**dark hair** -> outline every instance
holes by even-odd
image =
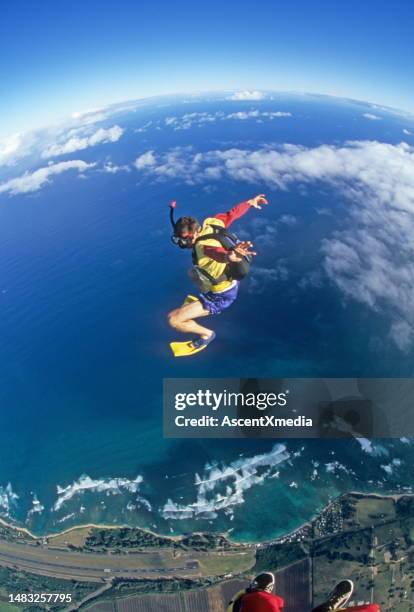
[[[174,233],[176,236],[180,236],[184,234],[193,234],[198,228],[199,230],[200,225],[197,219],[193,217],[186,216],[178,219],[175,224]]]

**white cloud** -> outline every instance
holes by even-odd
[[[316,213],[321,216],[333,216],[333,213],[331,209],[324,207],[319,207],[315,208]]]
[[[363,116],[364,117],[367,119],[375,121],[377,120],[381,120],[381,117],[378,116],[370,113],[364,113]]]
[[[164,123],[167,127],[171,127],[175,130],[185,130],[191,128],[193,125],[198,126],[202,125],[206,123],[211,123],[219,119],[223,118],[224,114],[222,111],[219,111],[214,113],[203,112],[199,112],[187,113],[180,117],[172,116],[167,117],[164,119]]]
[[[90,135],[81,136],[76,133],[61,143],[56,143],[49,146],[43,151],[41,156],[44,158],[48,158],[61,155],[68,154],[100,144],[119,141],[124,132],[123,128],[117,125],[115,125],[108,129],[100,128]]]
[[[142,169],[154,167],[156,164],[156,159],[153,151],[147,151],[147,152],[143,154],[136,158],[135,162],[134,160],[134,165],[137,169],[141,170]]]
[[[390,335],[391,339],[395,342],[399,349],[403,351],[407,351],[410,349],[414,339],[414,329],[412,325],[405,320],[396,320],[391,326],[390,331]]]
[[[274,287],[275,283],[288,280],[289,273],[284,259],[280,259],[274,264],[272,268],[261,267],[253,266],[248,281],[248,289],[249,293],[253,293],[256,295],[264,292],[270,287]]]
[[[0,165],[7,163],[7,161],[14,157],[22,144],[22,135],[19,131],[13,134],[0,140]]]
[[[238,91],[233,94],[227,99],[240,101],[247,100],[262,100],[267,96],[264,92],[256,90],[241,90],[243,91]]]
[[[277,111],[275,112],[265,112],[261,114],[264,116],[268,116],[272,118],[275,117],[291,117],[292,115],[292,113],[283,111]]]
[[[118,165],[114,164],[110,161],[106,162],[103,167],[103,171],[107,173],[114,174],[124,171],[126,172],[130,172],[131,170],[129,166],[127,165]]]
[[[13,165],[21,158],[31,153],[38,138],[38,134],[35,132],[16,132],[6,137],[0,139],[0,166],[8,166]]]
[[[264,147],[258,150],[252,150],[234,148],[225,150],[213,150],[198,154],[190,147],[176,147],[156,158],[151,150],[143,155],[151,163],[139,164],[143,166],[150,166],[149,171],[154,174],[165,174],[183,179],[192,178],[193,181],[202,182],[206,175],[206,170],[214,169],[232,179],[253,182],[259,181],[283,189],[296,182],[324,181],[341,186],[345,192],[349,194],[349,181],[355,180],[352,196],[360,195],[360,189],[369,188],[380,196],[381,201],[397,197],[398,205],[404,208],[407,195],[414,198],[414,179],[413,175],[414,149],[405,143],[394,145],[372,141],[352,141],[340,146],[326,145],[310,148],[299,145],[284,144],[277,147]]]
[[[104,107],[97,107],[99,108],[94,108],[82,111],[74,112],[72,113],[71,117],[76,120],[86,120],[96,116],[97,115],[101,116],[107,109]]]
[[[256,109],[246,111],[239,111],[226,114],[222,111],[218,111],[214,113],[202,112],[196,112],[184,114],[180,117],[174,116],[169,116],[164,119],[164,125],[175,130],[187,130],[194,126],[199,126],[221,120],[236,120],[243,121],[256,119],[256,121],[271,120],[283,117],[291,117],[292,113],[283,111],[263,112]],[[137,131],[145,131],[146,126],[144,126]]]
[[[258,110],[253,110],[251,111],[240,111],[232,113],[226,116],[226,119],[230,119],[245,120],[252,118],[257,118],[260,114]]]
[[[130,111],[135,111],[137,107],[146,105],[149,101],[143,99],[132,102],[127,102],[89,109],[72,113],[71,118],[77,125],[86,126],[106,120],[112,116]]]
[[[404,127],[403,132],[406,135],[413,135],[413,133],[407,129],[405,128]]]
[[[269,219],[263,216],[259,216],[252,218],[250,225],[251,225],[251,232],[253,232],[253,239],[255,243],[259,242],[261,246],[272,247],[278,240],[279,227],[283,225],[291,227],[297,224],[297,219],[292,215],[288,215],[284,214],[275,220],[269,221]],[[246,239],[251,238],[251,233],[250,236],[246,235]]]
[[[290,117],[293,115],[289,112],[284,112],[280,111],[272,112],[261,112],[257,110],[253,110],[249,111],[242,111],[231,113],[224,117],[226,119],[234,119],[241,120],[265,118],[272,119],[280,117]]]
[[[394,145],[373,141],[356,141],[339,146],[323,145],[312,148],[288,144],[273,148],[267,147],[254,151],[242,149],[214,150],[198,154],[190,148],[175,148],[162,155],[143,170],[161,180],[173,178],[182,180],[190,185],[214,181],[223,178],[257,184],[267,184],[274,188],[287,189],[294,185],[324,182],[336,188],[349,203],[347,228],[326,239],[322,245],[325,272],[347,298],[351,298],[376,311],[385,313],[391,320],[390,336],[400,349],[408,349],[414,339],[414,313],[412,307],[414,300],[414,148],[405,143]]]
[[[286,225],[291,226],[293,226],[297,224],[297,219],[295,216],[287,214],[285,214],[280,217],[279,222]]]
[[[152,121],[148,121],[141,127],[134,130],[137,133],[144,132],[152,126],[154,122]]]
[[[47,158],[84,149],[88,147],[101,143],[118,141],[124,130],[117,125],[104,129],[97,130],[92,124],[105,120],[114,115],[129,111],[134,111],[137,106],[145,104],[138,101],[132,105],[132,103],[92,109],[72,114],[71,119],[60,125],[24,132],[16,132],[0,139],[0,166],[13,165],[22,158],[31,154]],[[90,133],[95,129],[95,133]]]
[[[72,169],[83,172],[97,165],[94,163],[89,163],[79,160],[72,160],[54,164],[52,163],[45,167],[38,169],[31,173],[27,172],[20,176],[1,183],[0,184],[0,193],[8,193],[11,195],[16,195],[22,193],[27,193],[37,191],[47,184],[51,182],[51,177]]]
[[[133,163],[137,169],[157,176],[159,180],[164,180],[168,178],[175,178],[184,179],[187,184],[193,184],[199,181],[200,177],[196,175],[201,171],[201,160],[203,156],[200,154],[195,154],[190,160],[186,156],[192,151],[192,147],[176,147],[166,153],[156,157],[153,151],[151,150],[139,156]],[[212,167],[205,170],[207,178],[208,173],[216,169]],[[211,174],[210,178],[220,178]],[[191,178],[194,174],[194,180]]]

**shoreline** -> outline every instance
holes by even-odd
[[[320,510],[315,513],[311,518],[294,529],[276,537],[267,539],[260,541],[251,541],[241,542],[230,538],[226,532],[218,532],[214,535],[225,537],[233,546],[259,546],[264,544],[275,543],[290,537],[304,529],[311,526],[313,521],[324,512],[328,510],[331,505],[348,496],[360,496],[364,498],[389,499],[396,501],[404,497],[414,497],[414,493],[398,493],[383,494],[375,492],[369,493],[358,491],[351,491],[341,494],[334,498]],[[178,541],[186,536],[186,534],[174,535],[165,535],[143,527],[135,526],[124,524],[114,525],[90,523],[75,525],[54,533],[49,533],[40,535],[36,535],[27,528],[8,522],[0,517],[0,526],[13,531],[25,534],[35,541],[57,538],[69,533],[83,529],[93,529],[116,530],[125,529],[138,530],[156,537],[168,539],[172,541]],[[213,533],[205,530],[191,532],[191,535]]]

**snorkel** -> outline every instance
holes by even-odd
[[[172,200],[169,205],[169,215],[171,224],[173,229],[173,233],[171,237],[172,242],[177,246],[182,249],[188,249],[193,247],[193,234],[189,234],[185,236],[180,235],[178,227],[179,223],[181,219],[175,222],[174,216],[174,212],[177,204],[175,200]]]

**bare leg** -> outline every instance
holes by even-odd
[[[209,338],[213,333],[211,330],[198,324],[194,319],[207,316],[211,313],[198,301],[185,305],[170,312],[168,316],[168,320],[171,327],[181,332],[193,333],[198,335],[205,339]]]

